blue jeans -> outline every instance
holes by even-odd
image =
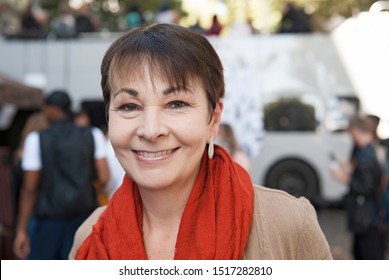
[[[73,243],[75,232],[82,223],[89,215],[81,215],[76,217],[66,218],[41,218],[35,217],[31,219],[29,228],[30,234],[31,251],[29,257],[30,260],[64,260],[68,259],[68,254],[69,254]]]

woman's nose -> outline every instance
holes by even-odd
[[[159,138],[159,137],[167,134],[167,131],[165,123],[164,125],[163,117],[159,110],[158,106],[153,106],[155,107],[149,107],[144,110],[143,113],[142,123],[140,125],[138,131],[138,136],[146,139],[149,141],[154,141]]]

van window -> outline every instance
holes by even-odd
[[[282,99],[266,104],[264,108],[264,113],[265,129],[268,131],[316,131],[317,123],[315,115],[315,109],[312,105],[304,103],[297,99]]]

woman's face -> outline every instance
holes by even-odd
[[[215,137],[219,126],[222,107],[222,101],[216,106],[211,122],[208,102],[204,88],[199,81],[193,81],[188,85],[187,89],[175,88],[155,75],[151,79],[147,67],[137,78],[133,78],[128,81],[118,79],[114,82],[109,111],[109,137],[117,157],[127,174],[137,183],[139,187],[157,189],[169,187],[180,187],[193,184],[198,172],[203,153],[211,136]]]

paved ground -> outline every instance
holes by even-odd
[[[339,209],[327,209],[318,211],[318,219],[323,231],[326,236],[331,248],[334,259],[341,260],[345,260],[352,259],[350,248],[351,244],[351,236],[346,228],[346,219],[344,211]]]
[[[346,227],[346,218],[344,210],[338,209],[326,209],[318,211],[318,219],[323,231],[326,236],[331,248],[332,253],[335,260],[346,260],[353,259],[350,248],[351,246],[352,238]],[[389,246],[386,252],[386,259],[389,259]]]

